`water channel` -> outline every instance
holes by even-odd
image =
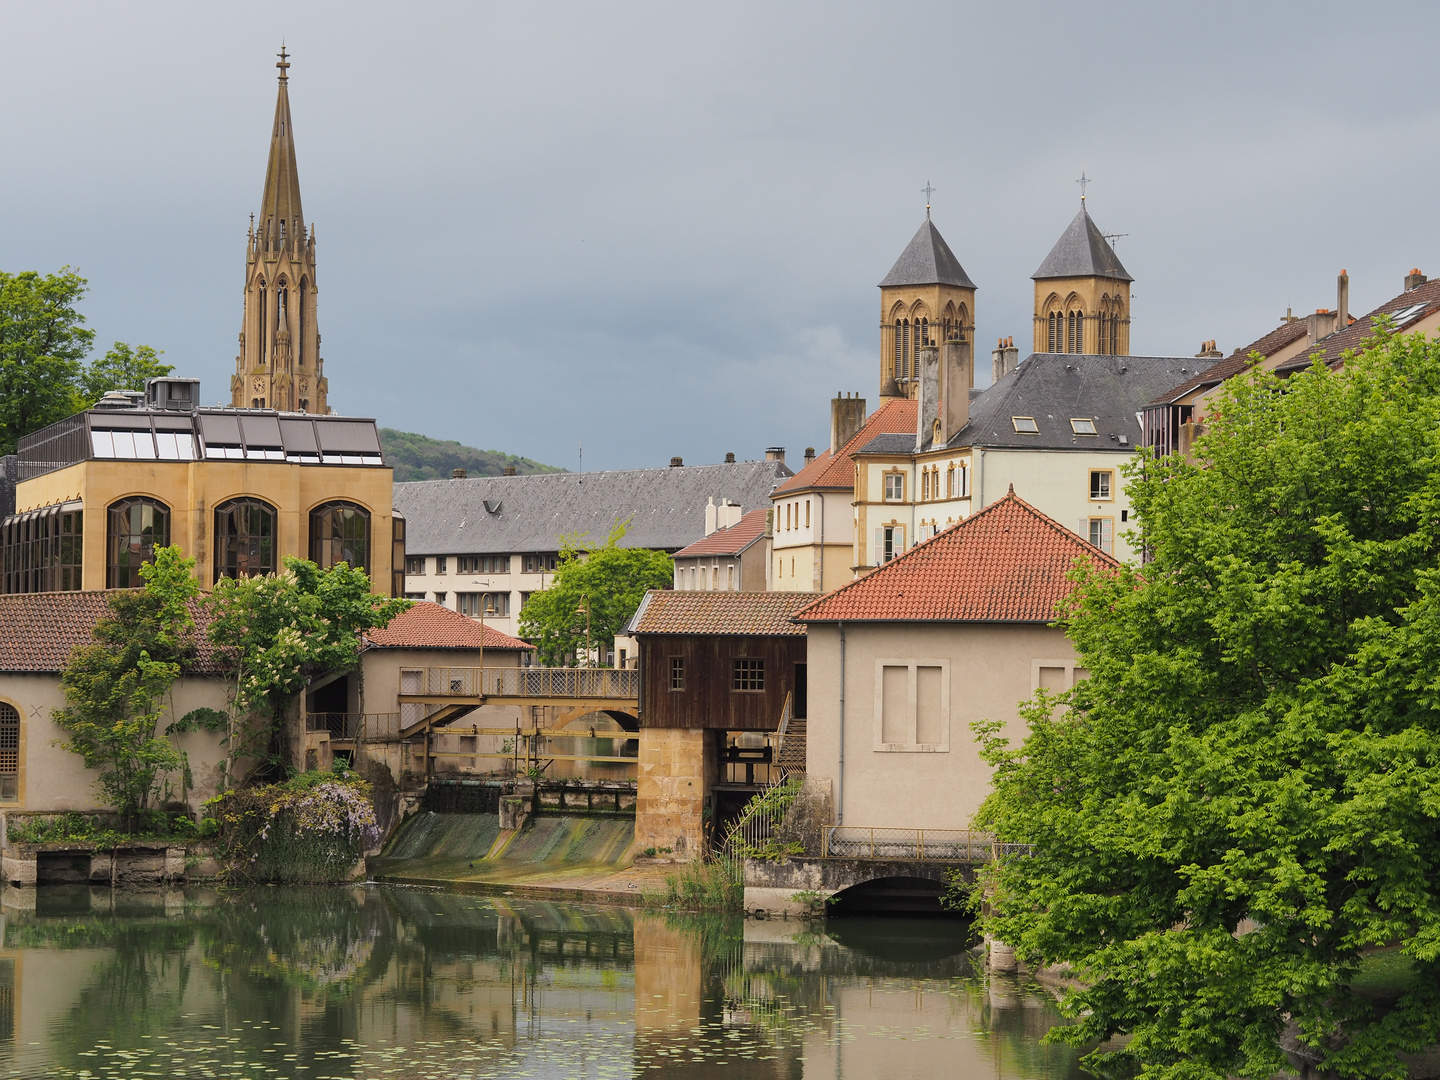
[[[708,918],[374,885],[331,889],[262,888],[223,895],[207,890],[132,892],[56,886],[0,892],[0,1077],[442,1078],[461,1077],[609,1078],[646,1077],[882,1080],[892,1077],[1080,1078],[1075,1052],[1039,1041],[1059,1018],[1050,994],[1023,979],[986,978],[970,964],[963,923],[925,920],[833,919],[828,924]]]

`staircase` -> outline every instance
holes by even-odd
[[[807,721],[801,718],[791,718],[782,737],[778,758],[780,777],[782,782],[792,776],[803,776],[806,771],[806,739]]]

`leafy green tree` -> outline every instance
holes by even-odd
[[[282,744],[282,726],[287,707],[315,674],[350,671],[358,664],[360,633],[371,628],[383,627],[413,602],[373,594],[367,573],[342,562],[327,570],[299,557],[286,556],[280,573],[239,579],[222,578],[205,601],[212,615],[209,640],[226,650],[234,666],[236,685],[234,703],[237,715],[262,717],[264,725],[248,739],[233,724],[229,736],[232,774],[235,759],[253,755],[261,758],[262,774],[288,771]]]
[[[116,390],[143,391],[148,378],[170,375],[174,369],[173,365],[161,363],[159,358],[163,353],[147,345],[131,346],[118,340],[104,356],[91,362],[80,374],[78,384],[79,408],[88,408],[97,402],[107,392]]]
[[[15,274],[0,272],[0,455],[15,453],[18,438],[71,415],[76,409],[75,388],[94,335],[75,306],[87,291],[87,282],[68,266],[57,273],[42,276],[34,271]]]
[[[423,435],[380,427],[379,435],[386,462],[393,468],[395,482],[435,479],[450,479],[455,468],[465,469],[469,477],[502,476],[507,468],[513,467],[519,475],[566,471],[530,459],[493,450],[483,450],[467,446],[453,440],[436,440]]]
[[[1079,1044],[1129,1035],[1123,1049],[1091,1058],[1091,1066],[1169,1078],[1270,1077],[1286,1067],[1279,1040],[1288,1027],[1336,1076],[1405,1076],[1399,1057],[1440,1041],[1440,436],[1440,343],[1383,334],[1337,373],[1318,365],[1283,382],[1258,370],[1226,384],[1193,460],[1139,460],[1129,470],[1129,491],[1152,562],[1114,572],[1081,566],[1064,619],[1090,676],[1059,703],[1042,695],[1027,708],[1029,738],[1013,749],[983,725],[986,758],[996,767],[994,791],[977,821],[1032,852],[1002,859],[989,879],[987,929],[1033,962],[1069,965],[1082,984],[1065,1001],[1076,1022],[1053,1036]]]
[[[96,624],[93,644],[75,649],[60,680],[68,704],[53,715],[67,737],[64,747],[80,755],[87,767],[98,771],[98,785],[106,801],[119,812],[127,829],[133,830],[141,813],[155,803],[168,776],[183,768],[184,758],[176,746],[156,730],[165,709],[167,692],[194,651],[194,624],[189,603],[198,593],[193,560],[183,558],[178,547],[156,548],[153,561],[140,568],[145,588],[112,592],[107,599],[112,615]]]
[[[660,551],[618,546],[628,530],[628,522],[617,524],[602,547],[588,548],[579,537],[562,537],[559,567],[549,589],[531,595],[519,617],[520,634],[536,645],[542,663],[561,666],[583,656],[587,638],[586,606],[589,612],[588,625],[591,647],[604,647],[628,623],[648,590],[669,587],[673,581],[673,562],[668,555]]]

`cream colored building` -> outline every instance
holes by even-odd
[[[1057,604],[1071,589],[1067,575],[1078,558],[1114,563],[1015,495],[1008,495],[955,528],[801,610],[794,618],[807,626],[809,674],[806,784],[831,800],[833,824],[861,829],[966,830],[989,791],[991,768],[982,760],[971,724],[997,720],[1013,744],[1027,733],[1018,708],[1040,687],[1063,692],[1085,675],[1063,630],[1050,626]]]

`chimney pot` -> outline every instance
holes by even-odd
[[[774,446],[766,449],[766,461],[777,461],[783,464],[785,459],[785,451],[784,447]]]
[[[683,458],[679,456],[673,456],[670,460],[670,467],[674,468],[683,467]]]
[[[1405,279],[1405,291],[1409,291],[1414,288],[1425,283],[1429,279],[1415,267]]]
[[[814,447],[807,447],[804,454],[804,458],[807,464],[808,464],[814,461],[816,457],[816,451]]]
[[[734,452],[727,452],[725,456],[725,463],[735,463],[736,459]]]
[[[454,468],[452,471],[452,479],[463,479],[467,478],[467,470],[463,468]]]

